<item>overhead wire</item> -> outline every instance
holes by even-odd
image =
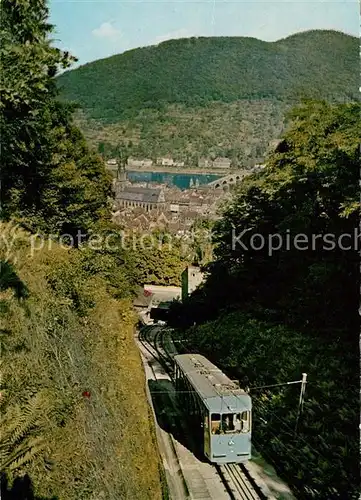
[[[286,427],[289,431],[291,433],[294,435],[295,433],[294,429],[290,429],[292,428],[285,422],[273,411],[268,408],[264,411],[270,412],[276,419],[282,423],[284,427]],[[296,439],[301,441],[305,443],[309,448],[321,457],[321,458],[325,459],[327,458],[323,455],[317,450],[312,447],[309,442],[304,439],[303,437],[298,434],[295,437]],[[257,400],[255,403],[258,404]]]

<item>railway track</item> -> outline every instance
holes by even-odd
[[[243,464],[228,464],[226,465],[214,466],[228,494],[229,500],[265,500],[270,497],[266,496]],[[139,334],[139,340],[147,350],[162,366],[165,371],[173,381],[173,356],[177,352],[172,343],[172,349],[167,349],[167,343],[169,347],[169,339],[165,338],[171,332],[166,328],[154,325],[143,328]]]
[[[158,361],[166,372],[167,372],[171,379],[173,379],[173,363],[172,358],[168,352],[164,349],[163,344],[163,338],[164,332],[162,327],[151,326],[147,326],[140,330],[138,337],[139,342],[143,345],[146,350]]]
[[[186,500],[190,499],[189,491],[180,463],[176,448],[176,444],[172,434],[165,432],[160,426],[156,428],[157,439],[162,451],[163,463],[168,485],[175,499],[182,499]],[[143,353],[143,361],[151,371],[152,376],[146,380],[154,380],[157,384],[167,379],[171,382],[170,376],[166,371],[159,357],[159,353],[153,344],[148,341],[147,334],[152,332],[148,329],[142,329],[138,334],[138,341],[144,350]],[[155,421],[157,420],[157,415],[155,403],[150,392],[148,394]]]
[[[254,479],[250,475],[244,465],[236,464],[228,464],[217,466],[216,467],[229,494],[232,500],[266,500],[267,496],[261,490]]]

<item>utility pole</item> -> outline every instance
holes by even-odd
[[[298,409],[296,421],[295,426],[295,435],[297,434],[297,430],[300,416],[302,412],[303,408],[304,397],[307,380],[307,375],[306,373],[302,373],[301,387],[300,391],[300,395]]]
[[[250,387],[248,391],[251,391],[269,388],[279,387],[287,385],[297,384],[301,384],[300,394],[297,415],[294,433],[296,436],[299,421],[303,408],[304,397],[307,380],[307,373],[302,373],[302,379],[300,380],[268,385],[255,387]]]

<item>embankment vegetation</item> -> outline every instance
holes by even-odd
[[[54,78],[60,68],[68,67],[70,56],[54,48],[49,40],[53,29],[48,23],[48,9],[46,1],[6,0],[1,3],[1,80],[0,119],[2,146],[1,190],[0,295],[2,377],[0,399],[1,415],[0,457],[2,478],[1,490],[3,499],[22,500],[30,498],[59,500],[82,499],[154,499],[162,497],[160,464],[151,416],[149,412],[140,357],[133,341],[134,317],[131,305],[135,274],[129,254],[119,246],[113,250],[98,244],[96,250],[89,245],[89,236],[103,238],[113,230],[109,222],[111,183],[101,158],[90,152],[81,134],[71,121],[71,108],[59,102]],[[72,244],[81,233],[83,244]]]
[[[332,105],[322,101],[306,101],[291,114],[292,123],[263,172],[245,179],[215,227],[215,260],[207,267],[208,277],[205,283],[183,306],[177,305],[171,314],[174,326],[182,325],[181,338],[187,339],[186,348],[202,352],[250,388],[254,403],[254,443],[291,486],[299,498],[343,499],[359,497],[359,448],[358,443],[359,407],[359,364],[357,343],[359,328],[359,293],[357,282],[359,271],[359,193],[358,180],[360,168],[359,147],[359,103]],[[302,372],[309,374],[305,402],[296,433],[299,386],[253,389],[262,386],[300,380]]]
[[[181,286],[181,275],[186,266],[191,264],[202,265],[209,263],[212,257],[212,247],[211,234],[213,222],[205,218],[200,218],[193,223],[188,235],[176,235],[169,232],[167,227],[147,232],[137,231],[124,231],[125,236],[124,243],[130,249],[127,253],[128,263],[132,270],[133,281],[140,284],[147,284],[177,286]]]
[[[128,253],[131,264],[134,271],[133,275],[136,282],[142,285],[147,284],[175,286],[179,286],[182,272],[189,261],[191,254],[185,245],[182,245],[182,241],[165,231],[157,230],[148,232],[134,231],[129,236],[130,249]]]
[[[2,470],[7,472],[9,482],[26,474],[31,478],[37,495],[42,498],[76,499],[160,498],[158,459],[150,414],[147,406],[141,362],[133,340],[134,318],[127,279],[118,272],[118,282],[110,285],[105,275],[110,271],[116,273],[117,261],[110,267],[111,257],[100,256],[98,252],[64,248],[53,242],[51,249],[45,248],[31,256],[30,234],[11,225],[2,225],[2,235],[10,233],[13,243],[12,258],[4,262],[6,247],[2,245],[1,307],[2,323],[2,360],[1,421]]]

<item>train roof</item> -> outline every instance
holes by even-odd
[[[175,362],[178,365],[193,387],[203,400],[205,405],[214,413],[240,412],[251,409],[251,398],[248,393],[239,387],[238,384],[231,380],[218,368],[202,355],[196,354],[181,354],[174,357]]]

